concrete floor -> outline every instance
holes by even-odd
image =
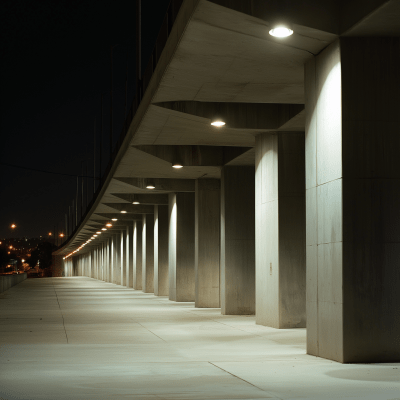
[[[27,280],[0,295],[0,399],[136,399],[396,399],[400,399],[400,364],[343,365],[304,354],[306,329],[280,330],[255,325],[254,316],[222,316],[219,309],[195,309],[193,303],[174,303],[168,299],[83,277],[70,278],[48,278]]]

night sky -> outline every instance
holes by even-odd
[[[114,144],[120,134],[124,120],[126,60],[128,50],[128,106],[132,102],[135,91],[135,56],[136,52],[135,23],[135,1],[70,0],[66,1],[48,0],[25,1],[21,0],[2,0],[0,7],[1,65],[1,96],[0,193],[0,238],[13,237],[38,237],[54,230],[54,226],[58,224],[58,231],[64,231],[64,216],[75,197],[76,187],[76,175],[81,173],[82,161],[88,162],[88,175],[93,176],[93,143],[94,119],[97,119],[97,145],[100,140],[101,93],[104,93],[104,112],[103,171],[108,162],[109,136],[110,46],[119,44],[114,49]],[[170,0],[142,0],[142,65],[146,66]],[[74,175],[70,176],[56,175],[11,167],[4,164],[11,164],[27,168]],[[17,230],[13,233],[10,228],[11,223],[17,224]],[[90,180],[89,202],[92,196],[93,184]]]

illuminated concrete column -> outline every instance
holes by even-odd
[[[221,313],[229,315],[243,315],[255,313],[255,200],[254,167],[240,166],[229,166],[222,169],[221,190]]]
[[[136,290],[142,290],[142,222],[138,221],[134,221],[133,240],[133,288]]]
[[[117,252],[116,239],[116,235],[114,234],[112,235],[111,236],[111,253],[110,258],[111,256],[111,278],[110,282],[112,283],[116,283],[116,271],[115,271],[117,268]]]
[[[148,293],[154,293],[154,214],[144,214],[142,218],[142,288],[143,292]]]
[[[102,242],[101,251],[101,280],[104,281],[105,281],[105,262],[104,264],[105,258],[105,244],[106,243]]]
[[[256,136],[256,207],[255,211],[256,219],[256,323],[276,328],[298,328],[306,326],[306,271],[305,248],[305,164],[304,133],[300,132],[294,133],[264,133]]]
[[[97,279],[97,270],[98,266],[97,257],[97,247],[95,247],[92,251],[92,268],[91,275],[93,279]]]
[[[101,249],[101,244],[97,246],[96,251],[96,279],[100,280],[100,271],[101,265],[100,261]]]
[[[108,237],[106,240],[105,246],[104,261],[105,270],[104,271],[104,280],[105,282],[109,282],[110,272],[110,242]]]
[[[195,307],[220,307],[220,180],[216,179],[197,179],[195,190]]]
[[[400,123],[400,38],[361,38],[345,37],[339,39],[307,63],[305,69],[306,129],[306,246],[307,268],[307,353],[341,362],[400,362],[400,320],[399,316],[400,288],[399,262],[400,258],[400,159],[399,155],[400,141],[399,129]]]
[[[113,258],[113,244],[112,237],[111,235],[108,239],[108,255],[107,253],[108,261],[108,278],[107,282],[111,283],[112,281],[112,276]]]
[[[195,216],[194,193],[170,193],[169,196],[169,299],[175,301],[194,301],[195,297],[195,279],[194,260],[195,256],[194,252]]]
[[[168,276],[168,206],[164,205],[155,205],[154,208],[154,294],[157,296],[168,296],[169,287]]]
[[[125,234],[126,242],[126,286],[130,288],[133,288],[133,224],[129,224],[126,228],[126,236]]]
[[[121,269],[120,270],[120,281],[119,285],[126,286],[126,236],[126,230],[122,229],[120,233],[120,262]]]

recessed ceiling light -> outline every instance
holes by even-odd
[[[293,30],[285,24],[279,24],[274,26],[272,27],[274,28],[270,29],[269,34],[272,36],[280,38],[284,38],[292,35],[293,34]]]
[[[121,210],[123,211],[119,211],[124,214],[128,212],[125,210]]]
[[[112,221],[117,221],[117,218],[112,218]]]
[[[102,228],[102,231],[106,231],[108,229],[106,228]]]
[[[132,204],[137,205],[141,203],[138,201],[133,201]]]
[[[211,122],[211,125],[217,127],[221,127],[225,125],[226,123],[224,121],[220,120],[215,120]]]
[[[176,163],[172,165],[173,168],[178,169],[183,168],[183,164],[182,166],[180,163]]]
[[[111,223],[107,223],[106,226],[108,227],[112,227],[112,224]]]

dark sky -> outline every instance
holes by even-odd
[[[103,170],[108,161],[110,69],[110,46],[120,44],[114,50],[114,144],[121,130],[124,119],[126,59],[128,50],[128,105],[131,104],[135,90],[135,61],[136,47],[135,8],[136,1],[67,0],[2,0],[0,7],[1,66],[0,175],[0,238],[11,237],[36,237],[47,234],[57,224],[61,232],[64,225],[64,216],[75,195],[77,178],[36,172],[12,167],[3,164],[10,164],[35,169],[75,175],[81,174],[81,162],[89,160],[88,175],[93,176],[93,143],[94,119],[97,118],[97,143],[99,143],[101,106],[101,94],[104,93],[104,125]],[[170,0],[142,0],[142,65],[147,64]],[[17,231],[12,233],[9,226],[13,223],[17,224]]]

